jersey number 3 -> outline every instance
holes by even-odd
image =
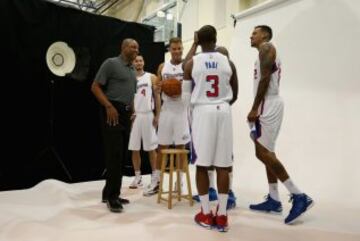
[[[211,90],[206,92],[206,95],[209,97],[218,97],[219,93],[219,77],[216,75],[207,75],[206,77],[206,81],[211,83]]]

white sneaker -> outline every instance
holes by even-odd
[[[142,187],[143,185],[141,176],[139,177],[135,177],[133,181],[130,185],[129,188],[132,189],[136,189]]]
[[[151,196],[157,193],[158,193],[159,189],[159,183],[160,183],[157,179],[152,177],[151,183],[148,185],[144,191],[143,195],[146,196]]]

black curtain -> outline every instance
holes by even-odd
[[[100,65],[106,58],[115,56],[119,54],[121,41],[125,38],[134,38],[139,42],[141,51],[147,63],[146,70],[152,72],[156,72],[156,68],[164,59],[164,43],[153,43],[154,28],[146,25],[118,20],[113,18],[87,13],[73,8],[59,6],[55,4],[39,0],[1,0],[0,5],[0,21],[2,33],[0,48],[3,58],[1,66],[2,98],[2,125],[1,136],[3,145],[1,149],[0,180],[0,190],[18,189],[30,187],[42,180],[49,178],[53,178],[68,182],[77,182],[101,179],[104,170],[103,151],[99,120],[99,105],[90,91],[90,85]],[[79,81],[71,77],[56,77],[47,69],[45,57],[47,48],[55,41],[63,41],[73,48],[77,54],[86,53],[87,60],[85,78]],[[128,160],[126,175],[132,175],[131,160]],[[48,147],[54,147],[55,152],[49,151]],[[71,180],[65,170],[64,165],[71,176]]]

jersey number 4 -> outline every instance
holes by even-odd
[[[146,94],[146,91],[147,90],[143,89],[142,88],[141,93],[145,98]]]
[[[216,75],[207,75],[206,77],[206,81],[211,83],[211,89],[210,91],[206,91],[206,95],[209,97],[218,97],[219,93],[219,77]]]

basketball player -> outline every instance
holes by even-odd
[[[144,60],[142,55],[138,55],[133,62],[136,72],[137,84],[134,102],[134,107],[135,113],[133,116],[133,123],[130,136],[129,145],[129,150],[132,150],[132,159],[135,175],[134,181],[130,184],[130,188],[135,189],[143,185],[141,175],[141,159],[140,155],[141,141],[143,144],[143,150],[148,151],[151,165],[153,171],[152,175],[154,175],[155,170],[156,152],[158,145],[158,141],[155,128],[157,127],[160,109],[160,95],[156,89],[157,79],[155,75],[144,71]],[[155,101],[155,117],[153,112],[154,106]]]
[[[225,232],[228,230],[228,221],[226,208],[229,188],[229,172],[233,162],[232,155],[233,151],[232,120],[230,103],[234,103],[236,96],[232,94],[237,92],[237,82],[235,70],[230,63],[228,58],[215,50],[216,42],[216,30],[213,26],[208,25],[201,27],[198,33],[198,40],[203,52],[199,53],[186,63],[184,73],[184,79],[182,88],[182,97],[185,101],[189,99],[193,107],[192,134],[194,147],[197,157],[196,182],[201,204],[201,210],[195,217],[195,222],[201,226],[207,228],[217,228],[218,231]],[[217,185],[219,194],[218,206],[214,216],[210,209],[208,192],[209,188],[209,183],[208,170],[211,165],[215,167],[217,174]],[[193,82],[194,80],[194,88],[192,89]]]
[[[188,106],[182,101],[181,96],[173,98],[162,92],[161,96],[163,101],[160,114],[158,129],[159,149],[159,154],[162,149],[165,149],[174,144],[176,149],[184,149],[186,144],[190,142],[190,136],[188,120]],[[194,42],[185,60],[182,59],[183,47],[182,42],[180,38],[175,37],[169,40],[169,50],[171,55],[171,59],[161,64],[158,69],[158,77],[160,81],[175,78],[182,81],[183,77],[183,63],[192,57],[195,53],[197,45],[196,38],[194,38]],[[155,174],[152,179],[151,182],[144,191],[144,196],[149,196],[157,193],[159,188],[161,155],[158,155]],[[180,181],[185,174],[180,171]]]
[[[251,109],[247,117],[248,120],[253,127],[254,132],[252,134],[255,145],[256,157],[265,165],[269,187],[269,193],[267,196],[266,201],[255,205],[250,205],[251,210],[280,213],[282,210],[282,206],[279,197],[277,181],[279,179],[285,186],[291,194],[292,207],[289,214],[285,219],[286,224],[292,223],[312,206],[313,200],[299,189],[293,182],[286,170],[275,154],[275,144],[280,128],[283,117],[283,110],[284,106],[282,98],[279,95],[279,86],[281,70],[281,65],[280,60],[274,45],[269,42],[272,37],[272,30],[269,26],[261,25],[254,28],[251,37],[251,46],[258,49],[259,56],[255,63],[254,82],[254,86],[255,98]]]
[[[218,199],[217,194],[215,187],[215,182],[214,167],[210,167],[208,170],[209,182],[209,201],[215,201]],[[229,173],[229,189],[227,205],[227,210],[232,209],[236,207],[236,197],[233,191],[232,185],[233,183],[233,179],[232,166]],[[225,47],[221,46],[216,46],[216,51],[224,55],[228,58],[229,58],[229,53],[227,49]],[[235,65],[234,64],[231,60],[229,60],[230,64],[231,64],[235,74],[235,78],[237,78],[236,69]],[[231,105],[236,101],[237,97],[237,93],[233,93],[234,97],[232,102],[230,102],[230,106]],[[193,199],[200,203],[200,200],[199,195],[195,195],[194,194]]]

